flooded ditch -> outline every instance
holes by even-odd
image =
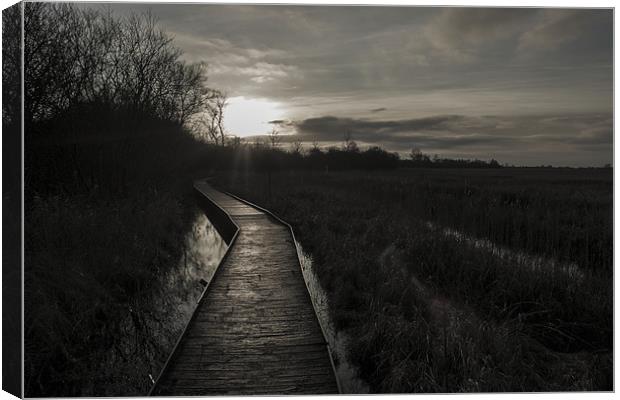
[[[151,387],[189,320],[204,288],[200,280],[210,281],[228,247],[215,228],[203,212],[197,210],[195,218],[183,240],[183,254],[177,262],[176,266],[163,275],[154,292],[137,300],[130,306],[126,317],[120,324],[120,340],[106,360],[112,370],[118,371],[119,375],[114,378],[115,385],[134,387],[137,394],[145,395]]]
[[[323,290],[314,271],[311,256],[304,251],[302,246],[299,242],[295,241],[297,251],[301,264],[303,276],[308,288],[313,304],[331,350],[337,375],[341,388],[342,394],[360,394],[369,393],[369,388],[367,384],[359,378],[357,368],[351,364],[348,360],[346,348],[348,340],[346,333],[336,331],[330,317],[329,305],[326,293]]]

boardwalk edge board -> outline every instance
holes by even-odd
[[[227,191],[221,190],[221,192],[263,212],[281,224],[288,228],[295,244],[295,250],[299,267],[302,274],[302,278],[306,287],[307,293],[310,298],[313,310],[323,336],[324,341],[326,345],[329,358],[332,368],[339,394],[342,394],[341,384],[338,376],[332,354],[331,346],[327,340],[326,332],[322,322],[317,313],[315,304],[310,295],[307,282],[303,276],[303,272],[300,256],[298,252],[296,244],[299,243],[296,238],[294,231],[291,225],[287,222],[269,210],[266,209]]]
[[[205,297],[212,283],[216,278],[221,265],[223,265],[232,249],[240,231],[239,227],[229,213],[206,194],[199,190],[194,183],[194,190],[203,195],[205,199],[211,203],[227,216],[230,223],[236,229],[228,245],[228,247],[224,255],[220,261],[213,275],[212,279],[208,281],[197,302],[192,313],[176,343],[165,363],[160,370],[157,378],[149,391],[148,396],[152,396],[160,380],[167,368],[169,364],[174,357],[178,347],[186,335],[188,329],[196,316],[199,306]]]
[[[194,184],[194,194],[199,207],[215,228],[218,233],[228,246],[231,244],[232,238],[239,229],[239,226],[234,221],[231,215],[215,201],[197,187]],[[199,183],[200,181],[195,182]]]

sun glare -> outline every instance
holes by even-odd
[[[228,133],[242,137],[264,134],[268,133],[274,127],[268,122],[283,118],[284,114],[280,104],[266,99],[238,97],[233,97],[229,99],[225,112],[225,123]]]

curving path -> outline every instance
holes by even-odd
[[[313,394],[338,393],[338,388],[327,346],[302,276],[294,242],[289,228],[256,208],[214,189],[205,182],[196,182],[195,188],[230,215],[239,228],[237,237],[199,303],[190,322],[153,388],[151,395],[173,395],[180,396],[226,394]]]

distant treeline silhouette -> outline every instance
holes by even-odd
[[[423,153],[420,149],[414,148],[409,155],[409,160],[403,160],[403,165],[409,167],[425,167],[448,168],[500,168],[501,166],[497,160],[493,159],[489,161],[478,160],[441,158],[437,155],[433,156],[432,158],[428,155]]]
[[[268,139],[263,142],[247,143],[241,143],[237,140],[230,141],[226,146],[212,146],[207,151],[212,159],[217,160],[214,164],[220,169],[256,170],[260,171],[293,169],[329,171],[344,170],[361,170],[407,168],[501,168],[500,164],[494,160],[489,161],[442,158],[425,156],[421,159],[403,159],[398,153],[387,151],[377,146],[372,146],[362,151],[356,146],[352,149],[345,144],[341,147],[330,147],[322,149],[316,143],[306,151],[300,143],[295,143],[288,149],[277,144],[275,145]]]

